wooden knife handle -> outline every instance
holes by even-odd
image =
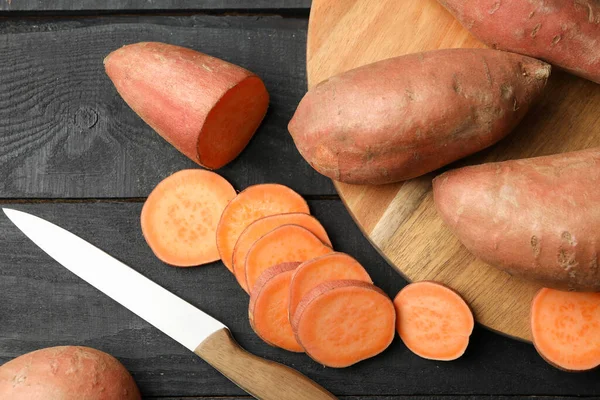
[[[278,363],[261,358],[246,351],[234,340],[229,330],[225,328],[214,333],[207,338],[195,349],[195,353],[241,388],[258,399],[271,400],[307,400],[336,399],[336,397],[310,379],[293,369]]]

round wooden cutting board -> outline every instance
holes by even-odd
[[[337,189],[346,206],[364,233],[390,264],[411,281],[434,280],[445,283],[463,295],[472,307],[478,321],[489,328],[523,340],[530,341],[529,312],[532,297],[540,286],[514,278],[487,265],[473,257],[450,232],[436,214],[431,192],[431,181],[433,174],[405,182],[381,186],[365,186],[336,183]],[[372,62],[409,53],[444,48],[469,47],[485,47],[475,39],[435,0],[313,0],[308,33],[307,63],[309,87],[335,74]],[[452,166],[543,155],[600,146],[600,85],[554,70],[543,101],[532,110],[510,136],[494,146]]]

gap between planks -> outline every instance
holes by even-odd
[[[81,203],[142,203],[146,201],[147,197],[128,197],[124,198],[0,198],[0,204],[35,204],[72,203],[76,204]],[[306,201],[341,201],[338,195],[306,195],[300,194]]]
[[[203,16],[234,16],[257,17],[270,17],[275,16],[283,18],[295,18],[308,19],[310,11],[310,9],[263,9],[241,10],[232,9],[226,10],[194,9],[170,10],[166,9],[148,10],[78,10],[42,11],[10,11],[0,10],[0,21],[4,19],[25,18],[29,19],[78,18],[111,17],[134,17],[145,16],[168,17]]]

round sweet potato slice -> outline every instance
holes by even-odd
[[[392,302],[382,290],[369,283],[353,280],[339,280],[325,282],[314,288],[303,297],[292,320],[292,324],[297,340],[311,358],[325,366],[336,368],[347,367],[383,352],[391,343],[395,335],[395,310]]]

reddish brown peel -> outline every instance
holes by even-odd
[[[303,297],[312,289],[322,283],[330,281],[341,280],[357,280],[372,283],[370,276],[360,263],[350,256],[344,253],[334,252],[304,262],[295,270],[290,288],[290,301],[289,312],[290,320],[292,320],[297,307]]]
[[[185,267],[202,265],[219,260],[216,238],[217,226],[223,211],[236,194],[230,183],[216,173],[198,169],[192,169],[176,172],[159,183],[153,190],[144,204],[141,214],[141,228],[146,241],[156,256],[165,263],[175,266]]]
[[[223,212],[217,228],[217,244],[220,256],[225,266],[233,273],[233,254],[235,245],[240,235],[250,224],[259,219],[266,216],[285,213],[310,213],[306,201],[298,194],[288,187],[278,184],[261,184],[249,187],[237,195],[229,204]]]
[[[0,399],[13,400],[118,400],[137,400],[141,399],[140,393],[131,375],[119,361],[110,355],[92,348],[76,346],[60,346],[42,349],[28,353],[9,361],[0,367]]]
[[[548,362],[557,368],[569,371],[586,371],[600,366],[600,293],[584,293],[566,292],[550,289],[541,289],[533,299],[531,314],[531,326],[534,345],[540,355]]]
[[[302,262],[332,252],[333,250],[307,229],[296,225],[284,225],[269,232],[256,241],[248,251],[245,262],[246,280],[251,293],[259,277],[264,271],[272,266],[288,262]]]
[[[125,102],[149,125],[168,142],[189,158],[207,168],[217,169],[232,161],[245,148],[266,114],[269,101],[269,95],[261,79],[245,69],[214,57],[186,48],[157,42],[143,42],[125,46],[109,54],[104,61],[106,72]]]
[[[393,303],[382,290],[369,283],[352,280],[327,281],[314,288],[303,297],[292,320],[292,324],[297,340],[311,358],[325,366],[336,368],[347,367],[383,352],[392,342],[395,335],[395,312]]]
[[[443,49],[391,58],[360,67],[330,78],[313,87],[302,99],[288,127],[299,152],[314,169],[335,180],[355,184],[383,184],[417,177],[494,144],[511,132],[542,94],[551,71],[550,65],[529,57],[488,49]]]
[[[488,0],[439,0],[465,27],[480,40],[491,47],[526,55],[543,60],[563,68],[578,76],[600,83],[600,2],[596,0],[531,0],[527,1],[517,0],[508,1]]]
[[[600,269],[598,257],[600,253],[600,159],[600,147],[586,150],[548,156],[471,166],[449,171],[435,178],[433,182],[433,195],[438,214],[469,251],[485,262],[513,275],[534,281],[544,286],[558,289],[584,291],[600,291]]]
[[[264,217],[257,220],[250,224],[242,233],[239,237],[234,248],[233,261],[233,272],[241,287],[247,292],[249,291],[246,280],[245,262],[247,253],[253,244],[261,237],[267,233],[281,226],[291,224],[301,226],[309,230],[324,243],[331,246],[331,243],[324,228],[317,219],[310,215],[303,213],[285,213]]]
[[[260,275],[252,292],[249,305],[249,319],[252,328],[259,337],[270,345],[294,352],[303,352],[303,348],[298,343],[293,332],[288,318],[289,288],[293,272],[300,263],[283,263],[267,269]]]
[[[397,317],[397,330],[400,337],[407,347],[414,353],[423,358],[444,361],[448,361],[456,359],[463,355],[468,345],[470,336],[474,327],[474,320],[471,310],[461,296],[446,286],[434,282],[424,281],[408,285],[400,291],[394,300]]]

